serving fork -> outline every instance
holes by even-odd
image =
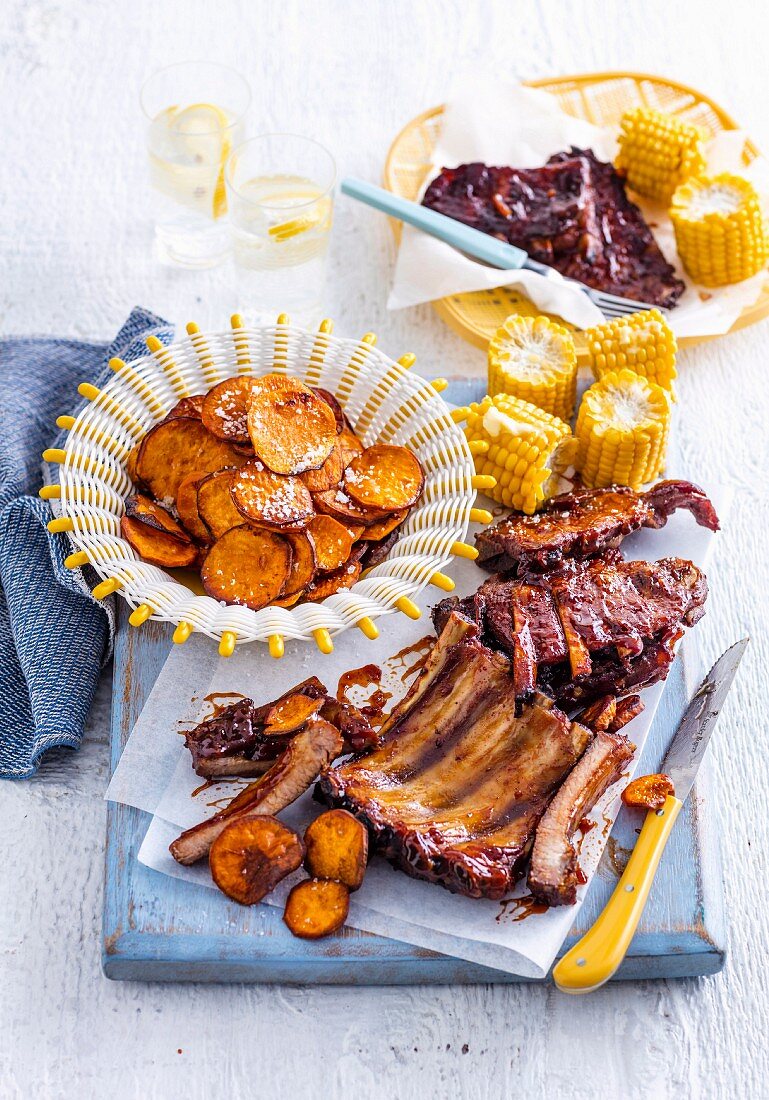
[[[416,228],[493,267],[501,269],[526,269],[551,279],[560,277],[553,268],[531,258],[524,250],[422,205],[405,199],[385,189],[361,180],[348,177],[341,182],[340,191],[347,195]],[[588,296],[606,318],[611,319],[622,317],[636,312],[658,308],[652,304],[633,300],[594,289],[575,279],[565,279]]]

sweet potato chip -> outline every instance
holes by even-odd
[[[368,855],[368,830],[358,819],[344,809],[334,809],[323,813],[310,824],[303,835],[306,849],[305,867],[310,877],[341,882],[352,892],[361,886],[365,873]]]
[[[210,473],[228,466],[240,466],[247,460],[229,444],[215,437],[207,430],[199,419],[188,417],[180,417],[164,421],[152,428],[142,442],[137,463],[137,474],[157,500],[175,500],[180,482],[190,474],[200,470]]]
[[[198,541],[205,543],[210,542],[210,535],[199,514],[197,500],[197,486],[204,479],[210,475],[205,471],[194,471],[181,481],[177,490],[176,503],[177,512],[180,520],[186,531]]]
[[[291,571],[284,587],[282,598],[289,599],[294,596],[298,598],[314,577],[316,565],[314,545],[305,531],[286,531],[283,536],[289,543],[292,553]],[[293,606],[284,603],[280,606]]]
[[[143,561],[165,568],[185,567],[193,564],[197,556],[197,547],[187,538],[185,542],[163,530],[147,524],[141,520],[124,515],[121,519],[121,534],[130,544]]]
[[[346,886],[338,882],[315,879],[309,879],[296,884],[289,893],[284,913],[284,922],[295,937],[307,939],[319,939],[335,932],[342,928],[347,918],[349,907],[349,891]]]
[[[308,524],[308,531],[313,542],[317,567],[322,572],[331,572],[341,567],[349,558],[354,540],[346,527],[329,515],[321,514],[313,517]]]
[[[265,468],[261,462],[254,460],[242,467],[232,484],[232,497],[237,508],[246,519],[255,524],[261,524],[273,528],[294,528],[304,526],[314,513],[312,498],[308,490],[297,477],[279,475]]]
[[[338,437],[337,444],[340,450],[343,464],[345,468],[356,456],[364,451],[364,445],[352,429],[345,427]]]
[[[638,777],[626,786],[621,797],[624,804],[631,807],[643,808],[649,810],[660,810],[665,804],[666,798],[675,794],[674,784],[668,775],[662,773]]]
[[[166,416],[165,420],[187,417],[197,419],[201,418],[202,409],[205,398],[204,394],[199,394],[186,397],[179,400]]]
[[[303,483],[310,492],[320,492],[336,488],[341,481],[345,468],[341,449],[338,442],[335,442],[333,449],[323,465],[318,470],[309,470],[299,475]]]
[[[383,519],[372,524],[364,529],[360,537],[366,541],[380,541],[390,534],[403,523],[408,514],[409,509],[402,509]]]
[[[364,508],[351,499],[341,486],[336,489],[313,494],[313,501],[317,511],[331,516],[345,525],[367,526],[384,518],[390,514],[388,510],[369,508]]]
[[[348,561],[345,565],[331,573],[319,576],[305,589],[304,598],[310,602],[318,602],[338,591],[350,588],[358,581],[363,568],[358,561]]]
[[[129,518],[137,520],[150,528],[170,534],[185,544],[190,543],[190,537],[168,510],[144,494],[139,493],[125,500],[125,513]]]
[[[345,415],[341,405],[337,398],[329,391],[320,387],[312,387],[313,391],[325,401],[329,406],[334,414],[337,434],[341,433],[347,425]]]
[[[126,459],[125,466],[127,475],[134,484],[138,484],[139,480],[137,470],[137,466],[138,456],[141,444],[137,443],[130,451]]]
[[[277,598],[272,601],[271,606],[281,607],[287,609],[289,609],[296,605],[302,599],[304,594],[303,590],[299,590],[291,595]]]
[[[405,447],[378,444],[368,448],[350,462],[345,471],[343,486],[348,495],[357,503],[364,507],[385,508],[391,511],[409,508],[417,501],[423,489],[424,477],[419,463],[415,455]]]
[[[233,469],[225,469],[206,476],[204,480],[200,481],[197,488],[197,506],[200,517],[211,537],[215,540],[232,528],[243,524],[243,517],[235,506],[230,489],[239,470]]]
[[[229,824],[214,841],[209,852],[209,861],[212,878],[221,891],[242,905],[253,905],[269,894],[280,881],[300,866],[304,855],[304,845],[299,835],[276,818],[266,815],[240,819]]]
[[[362,540],[356,546],[361,546],[365,548],[360,561],[363,569],[372,569],[386,560],[390,552],[398,540],[400,532],[398,528],[384,538],[378,541],[366,542]]]
[[[275,375],[255,381],[248,408],[248,432],[256,454],[269,469],[278,474],[295,475],[311,469],[319,469],[325,462],[331,452],[337,437],[334,413],[324,400],[298,380],[281,378],[279,385],[272,382],[264,384]]]
[[[202,407],[202,421],[206,428],[218,438],[244,444],[249,441],[249,436],[247,423],[248,403],[257,380],[246,376],[235,376],[215,385],[205,397]]]
[[[278,702],[269,710],[265,718],[263,733],[268,736],[281,736],[292,733],[300,729],[306,721],[320,710],[325,701],[324,697],[313,697],[297,692]]]
[[[287,541],[279,535],[264,529],[256,529],[246,524],[228,531],[215,542],[208,553],[201,569],[201,581],[207,594],[228,604],[239,604],[258,610],[280,595],[291,570],[291,550]]]

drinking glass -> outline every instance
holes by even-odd
[[[311,325],[319,320],[322,306],[328,245],[332,223],[336,164],[330,153],[316,141],[298,135],[276,133],[254,137],[233,151],[225,171],[238,295],[242,310],[251,322],[272,321],[278,313],[286,311],[300,324]]]
[[[147,120],[147,140],[156,246],[160,261],[196,268],[214,267],[227,256],[231,245],[226,223],[227,201],[223,170],[232,150],[243,138],[244,119],[250,104],[250,89],[244,78],[226,66],[211,62],[192,62],[172,65],[151,76],[141,90],[141,105]]]

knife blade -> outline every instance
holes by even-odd
[[[629,860],[610,899],[592,927],[553,969],[553,978],[558,988],[566,993],[586,993],[597,989],[615,973],[624,958],[644,909],[663,851],[685,800],[691,791],[699,767],[705,755],[710,736],[749,640],[745,638],[732,646],[718,659],[693,696],[671,740],[662,767],[674,782],[675,795],[668,795],[662,808],[649,810]]]
[[[747,636],[728,648],[715,663],[694,694],[669,745],[660,770],[669,776],[673,782],[676,795],[682,802],[686,800],[693,786],[697,772],[704,757],[712,732],[741,660],[749,641]]]

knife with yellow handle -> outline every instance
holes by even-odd
[[[664,849],[679,813],[692,788],[707,747],[713,727],[730,688],[749,639],[745,638],[731,646],[718,660],[695,693],[671,741],[661,769],[673,782],[676,795],[669,795],[661,809],[649,811],[629,861],[609,901],[592,927],[553,969],[553,978],[557,987],[564,992],[577,994],[591,992],[609,980],[622,963],[643,911]]]

